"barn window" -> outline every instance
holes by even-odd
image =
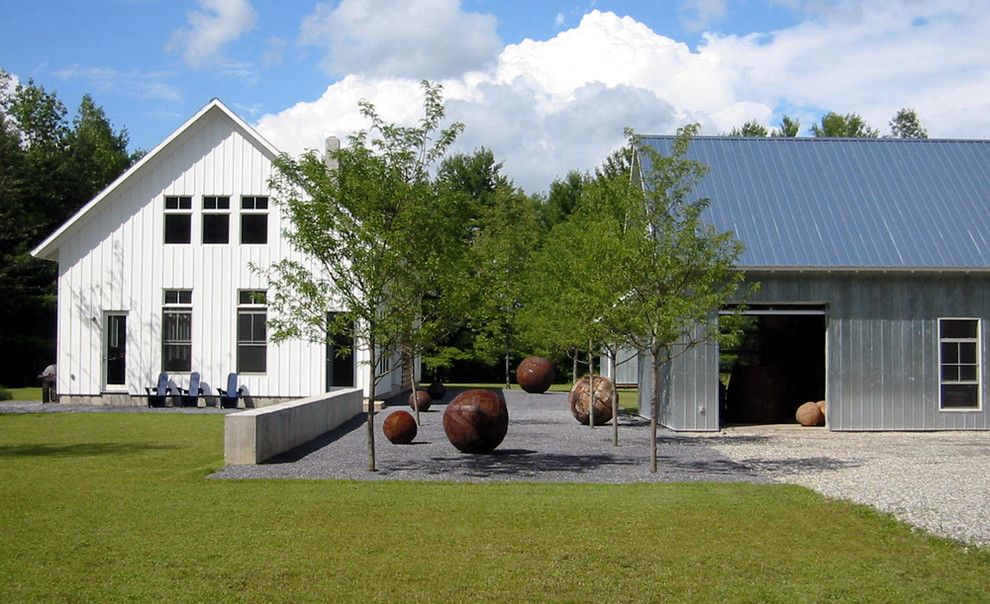
[[[191,240],[191,218],[192,198],[188,196],[165,196],[164,232],[164,243],[169,244],[189,244]]]
[[[191,370],[191,325],[192,321],[191,290],[165,290],[163,304],[162,339],[162,367],[164,371],[174,371],[185,372]]]
[[[940,375],[940,410],[979,410],[981,403],[981,364],[980,319],[945,318],[939,320],[939,332],[940,348],[939,353]]]
[[[268,196],[242,196],[241,201],[241,244],[267,244],[268,218]]]
[[[207,244],[229,244],[229,218],[230,200],[229,196],[203,196],[202,243]]]
[[[267,343],[267,329],[266,325],[267,317],[266,294],[265,290],[241,290],[238,294],[237,323],[237,371],[243,373],[264,373],[266,369]]]

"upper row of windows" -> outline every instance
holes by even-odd
[[[203,196],[202,231],[202,244],[226,244],[230,242],[230,196]],[[168,244],[190,244],[192,239],[192,196],[165,196],[164,242]],[[267,244],[267,226],[268,196],[242,196],[240,218],[240,244]]]

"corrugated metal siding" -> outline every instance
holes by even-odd
[[[794,302],[823,303],[828,304],[826,371],[829,428],[835,430],[937,430],[990,429],[990,414],[987,407],[988,360],[986,330],[990,315],[990,277],[979,275],[923,275],[889,274],[858,275],[786,274],[751,274],[762,286],[751,303]],[[939,411],[938,318],[959,317],[982,318],[982,381],[984,404],[982,411]],[[714,345],[692,351],[670,369],[674,375],[684,374],[673,378],[669,408],[662,419],[670,428],[688,430],[713,429],[690,416],[703,404],[711,417],[717,417],[717,358]],[[641,411],[648,415],[649,407],[641,403]]]
[[[688,157],[709,165],[710,171],[694,190],[695,195],[712,199],[707,218],[721,230],[733,230],[746,246],[740,267],[953,268],[990,268],[990,215],[986,205],[990,195],[990,141],[867,139],[846,139],[697,137],[691,141]],[[643,140],[664,153],[669,153],[672,137],[647,137]]]
[[[607,354],[602,354],[600,359],[603,375],[609,378],[617,385],[634,385],[638,383],[639,362],[635,350],[627,348],[619,348],[615,353],[614,358]]]
[[[94,395],[102,391],[102,322],[105,311],[127,312],[127,392],[142,395],[144,387],[153,384],[161,368],[162,289],[192,289],[192,370],[201,372],[205,388],[213,392],[236,367],[236,310],[238,289],[265,289],[266,283],[247,266],[252,262],[262,267],[284,257],[302,258],[282,239],[282,218],[276,206],[268,209],[268,245],[240,245],[240,195],[268,195],[272,161],[231,120],[218,111],[204,118],[173,141],[160,158],[135,174],[101,203],[101,208],[59,247],[58,392],[65,394]],[[325,390],[325,349],[323,345],[292,341],[268,346],[267,373],[240,375],[241,381],[254,396],[306,396]],[[202,196],[216,194],[231,196],[229,245],[201,245]],[[163,245],[164,195],[192,195],[192,245]],[[400,367],[383,382],[386,390],[399,382]],[[176,373],[175,382],[185,386],[189,376]],[[357,385],[365,386],[365,371],[357,371]]]

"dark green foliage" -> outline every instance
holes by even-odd
[[[741,127],[733,128],[728,134],[728,136],[739,137],[764,137],[769,136],[770,131],[766,126],[755,121],[748,121]]]
[[[914,109],[901,108],[890,121],[891,135],[896,138],[913,139],[927,139],[928,135],[927,131],[921,124],[917,114]]]
[[[567,218],[577,205],[581,193],[588,180],[587,176],[577,171],[570,171],[563,180],[554,180],[551,184],[547,201],[540,206],[540,217],[544,228],[548,229],[561,222]]]
[[[879,131],[871,127],[857,114],[851,113],[843,115],[830,111],[821,118],[820,124],[812,124],[811,131],[815,137],[874,138],[879,137]]]
[[[0,313],[0,380],[12,385],[35,384],[34,378],[41,369],[54,361],[56,264],[30,257],[30,250],[126,169],[134,159],[127,154],[127,130],[115,131],[103,112],[87,94],[71,124],[66,121],[66,109],[56,95],[31,82],[9,89],[9,76],[0,69],[0,299],[4,300]]]

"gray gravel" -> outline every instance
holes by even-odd
[[[388,414],[408,407],[395,400],[376,417],[376,449],[378,472],[367,472],[366,427],[363,416],[311,444],[266,464],[226,468],[213,476],[227,478],[339,478],[367,480],[521,481],[622,483],[637,482],[708,481],[769,482],[756,473],[720,454],[705,441],[663,431],[659,453],[660,470],[656,475],[649,472],[648,423],[638,417],[622,416],[620,428],[620,448],[612,447],[610,426],[590,428],[578,424],[570,414],[565,393],[534,395],[517,390],[505,392],[510,421],[508,433],[502,444],[490,455],[462,454],[448,442],[442,427],[442,413],[456,392],[449,392],[444,400],[422,413],[422,423],[413,444],[400,446],[390,444],[381,432],[381,425]]]
[[[830,432],[823,428],[804,428],[788,425],[731,428],[716,436],[699,436],[730,459],[775,481],[803,485],[829,497],[853,500],[891,514],[900,520],[938,535],[985,547],[990,545],[990,432]]]

